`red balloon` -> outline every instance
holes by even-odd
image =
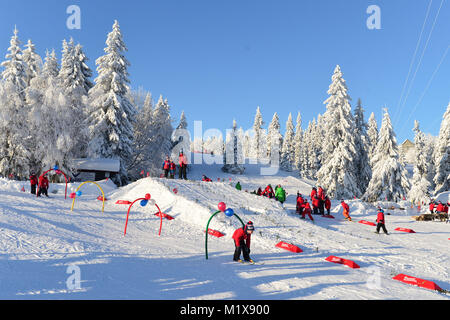
[[[74,198],[76,197],[76,194],[74,193],[72,193],[68,196],[73,199]]]
[[[174,188],[173,190],[174,194],[177,194],[178,191],[177,188]]]
[[[218,205],[218,209],[223,212],[226,210],[226,204],[224,202],[220,202]]]
[[[151,196],[148,192],[145,196],[145,199],[148,200],[152,197]]]

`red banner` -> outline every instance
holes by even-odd
[[[409,284],[414,285],[428,289],[442,291],[442,289],[437,285],[434,282],[410,276],[404,274],[400,274],[392,278],[396,280]]]
[[[281,241],[276,246],[276,247],[284,249],[295,253],[299,253],[304,252],[300,248],[292,244],[291,244]]]

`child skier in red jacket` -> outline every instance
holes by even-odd
[[[384,210],[380,208],[378,209],[377,220],[377,224],[376,233],[378,234],[381,228],[382,228],[384,233],[387,234],[389,234],[388,233],[385,226],[385,221]]]
[[[232,237],[234,241],[235,245],[235,250],[233,260],[241,262],[240,257],[242,251],[243,257],[245,261],[249,262],[253,262],[249,255],[250,253],[250,247],[251,235],[254,230],[254,225],[250,220],[244,227],[236,230],[235,231]]]

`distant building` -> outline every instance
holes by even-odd
[[[406,139],[399,147],[401,156],[405,162],[410,163],[414,163],[415,155],[415,144],[408,139]]]
[[[83,158],[81,159],[74,159],[74,181],[98,181],[103,180],[107,178],[114,178],[116,174],[120,171],[120,160],[116,159],[100,159]]]

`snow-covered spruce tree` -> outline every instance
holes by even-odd
[[[353,196],[359,197],[361,193],[355,168],[357,157],[355,144],[354,121],[349,101],[351,100],[340,68],[341,67],[337,66],[332,77],[332,82],[327,93],[331,96],[325,102],[327,109],[324,115],[324,136],[322,152],[322,163],[321,167],[317,173],[318,184],[322,186],[331,197],[340,198],[353,198]]]
[[[223,156],[224,160],[224,164],[222,168],[223,172],[234,174],[238,174],[242,175],[246,169],[243,165],[242,145],[239,140],[239,138],[236,120],[233,120],[233,125],[232,129],[227,136],[224,147],[224,152]]]
[[[178,129],[187,129],[188,125],[184,111],[182,111],[180,118],[180,120],[179,125],[175,128]]]
[[[133,153],[129,165],[128,170],[130,178],[134,179],[138,179],[142,170],[155,174],[159,171],[160,167],[159,164],[153,163],[151,157],[151,151],[153,147],[153,111],[153,105],[151,93],[147,93],[145,100],[142,106],[137,106],[138,111],[134,125]]]
[[[428,203],[430,199],[430,189],[431,185],[427,178],[428,177],[429,163],[429,156],[425,152],[425,138],[423,134],[420,129],[419,123],[416,119],[414,126],[415,138],[414,137],[415,151],[414,172],[412,180],[412,184],[411,188],[409,192],[409,200],[417,204]]]
[[[286,131],[284,136],[282,148],[281,153],[281,168],[286,171],[292,171],[295,163],[294,159],[295,155],[294,132],[294,127],[291,113],[289,113],[288,119],[286,123]]]
[[[129,63],[125,57],[123,52],[127,51],[118,22],[115,21],[112,32],[108,34],[106,42],[107,46],[104,50],[105,54],[96,60],[98,76],[95,80],[95,85],[89,92],[89,109],[88,113],[89,133],[88,156],[98,158],[111,158],[120,159],[120,170],[115,179],[116,184],[122,185],[127,182],[127,169],[132,152],[133,130],[133,125],[136,113],[134,107],[130,102],[127,97],[129,78],[128,70]]]
[[[70,155],[74,158],[87,157],[87,143],[89,135],[87,124],[87,117],[88,109],[86,104],[89,91],[93,86],[90,80],[92,76],[92,72],[87,63],[88,60],[80,44],[75,45],[71,38],[68,44],[64,39],[61,64],[61,68],[58,77],[66,99],[67,114],[66,116],[72,119],[72,125],[67,129],[73,140],[69,148]]]
[[[367,138],[368,136],[368,151],[369,161],[372,168],[371,159],[373,158],[374,152],[375,149],[378,141],[378,131],[377,122],[376,122],[374,113],[372,112],[369,118],[368,123]]]
[[[296,123],[295,133],[294,140],[294,168],[299,171],[300,176],[302,176],[302,166],[303,160],[302,147],[303,143],[302,142],[303,138],[302,121],[301,114],[302,113],[298,112]]]
[[[252,146],[253,144],[253,149],[251,155],[252,158],[256,159],[260,159],[265,158],[265,154],[266,152],[264,148],[265,144],[263,141],[264,139],[264,133],[262,128],[264,124],[260,108],[258,105],[256,112],[254,120],[253,129],[254,133],[253,140]]]
[[[67,111],[70,106],[60,82],[57,77],[58,71],[58,66],[55,62],[55,57],[47,52],[45,63],[40,73],[32,79],[30,85],[26,90],[26,98],[27,104],[30,109],[29,117],[28,121],[33,133],[32,138],[32,168],[37,172],[42,172],[51,168],[56,165],[70,176],[72,165],[73,155],[70,151],[76,140],[74,136],[74,120],[70,112]]]
[[[370,181],[372,172],[371,170],[368,152],[369,152],[369,139],[367,133],[368,126],[364,119],[364,110],[360,99],[358,99],[358,102],[354,112],[355,126],[355,143],[357,158],[356,157],[357,172],[357,176],[360,190],[364,193]]]
[[[271,123],[269,124],[267,138],[267,155],[270,159],[270,164],[273,166],[279,166],[280,164],[281,151],[283,140],[283,138],[280,132],[280,127],[279,118],[277,112],[275,112],[272,119]]]
[[[171,156],[172,144],[172,135],[173,131],[172,122],[170,114],[170,108],[167,99],[163,99],[162,94],[159,98],[152,115],[151,129],[152,131],[150,144],[151,148],[149,156],[153,164],[152,170],[161,170],[161,166],[166,156]],[[173,160],[177,162],[176,157],[179,155],[172,155]]]
[[[443,116],[442,120],[439,135],[435,147],[434,160],[435,168],[436,172],[434,177],[435,189],[434,191],[435,195],[450,189],[450,102],[446,111]]]
[[[27,77],[26,80],[27,86],[30,85],[30,81],[38,75],[42,66],[42,59],[35,51],[35,46],[30,39],[29,39],[26,45],[25,44],[26,49],[22,51],[24,52],[22,57],[24,62],[26,66],[26,73]]]
[[[407,194],[410,186],[404,166],[399,160],[399,155],[398,146],[387,109],[386,108],[379,133],[379,137],[372,161],[373,165],[372,173],[372,177],[368,187],[363,197],[364,201],[373,202],[380,200],[395,201],[402,200]]]
[[[27,122],[23,120],[27,117],[28,111],[25,100],[25,91],[27,84],[26,64],[23,62],[17,28],[15,28],[5,61],[0,64],[4,69],[1,75],[2,79],[2,94],[0,98],[0,174],[6,177],[13,175],[17,178],[22,179],[28,176],[30,164],[29,162],[30,152],[28,148],[30,141],[30,134]]]

